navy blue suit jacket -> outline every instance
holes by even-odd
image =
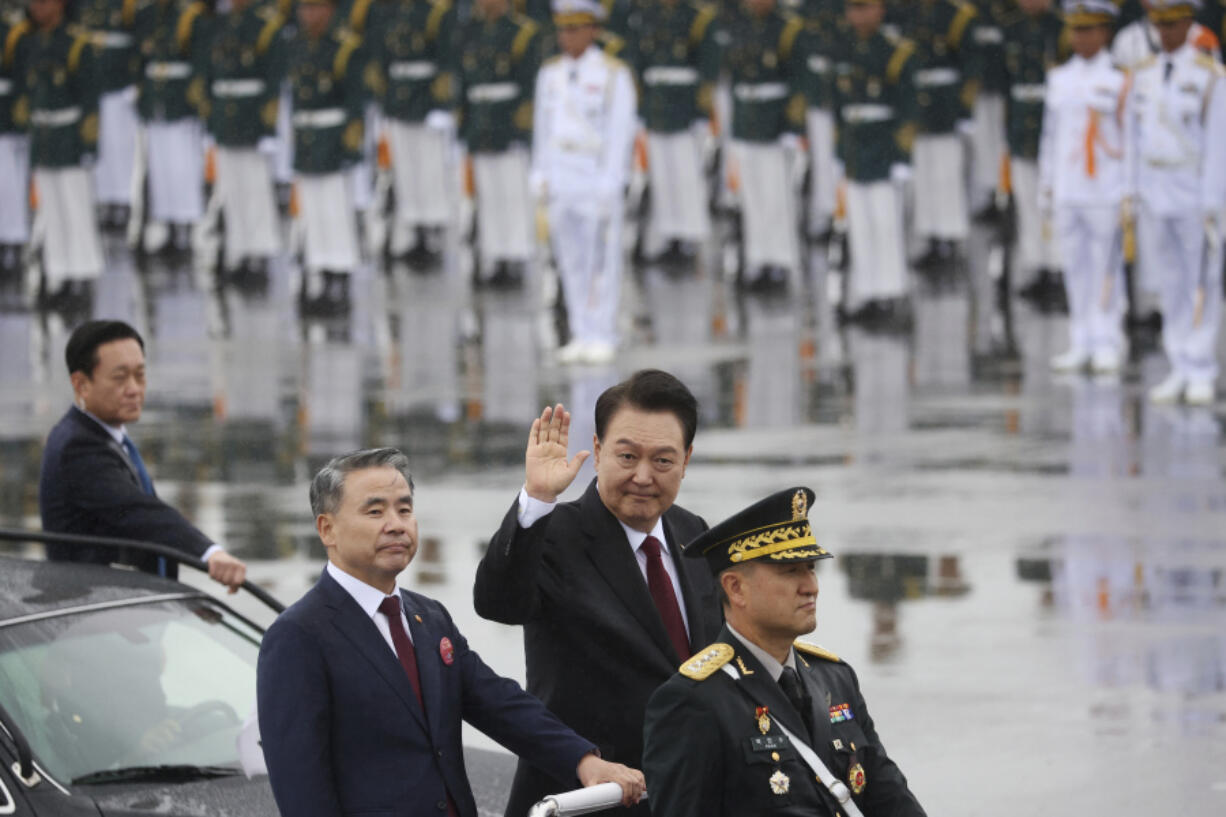
[[[45,531],[137,539],[174,547],[199,558],[211,545],[211,541],[176,510],[153,495],[144,494],[135,469],[123,449],[100,424],[73,406],[51,430],[44,448],[39,489],[39,502],[42,525]],[[48,545],[48,557],[54,559],[105,563],[117,560],[114,549],[59,545]],[[128,556],[122,561],[156,573],[156,556]]]
[[[258,712],[263,750],[277,804],[285,817],[333,817],[355,814],[372,817],[443,817],[449,792],[461,817],[477,817],[476,805],[466,774],[462,751],[461,722],[466,721],[516,753],[576,786],[575,767],[595,746],[571,731],[514,681],[495,674],[469,646],[444,607],[436,601],[403,589],[399,591],[416,650],[425,714],[397,657],[358,603],[325,571],[316,586],[278,617],[264,637],[258,661]],[[444,662],[442,639],[449,639],[454,650],[452,663]]]

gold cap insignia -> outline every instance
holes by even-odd
[[[792,502],[792,521],[798,521],[806,518],[808,513],[807,506],[807,497],[803,489],[797,489],[793,495]]]

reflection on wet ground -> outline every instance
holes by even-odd
[[[358,271],[349,318],[302,325],[295,308],[296,271],[288,261],[274,265],[266,291],[217,290],[206,275],[183,265],[143,269],[117,244],[91,314],[130,320],[148,338],[150,398],[136,434],[162,494],[220,542],[253,563],[252,573],[287,602],[299,596],[319,574],[322,556],[307,508],[306,482],[315,468],[334,453],[364,445],[396,445],[414,460],[423,544],[403,582],[443,599],[486,660],[508,675],[524,677],[517,631],[475,618],[470,583],[483,546],[519,487],[526,427],[542,405],[563,400],[575,413],[575,450],[590,441],[592,407],[599,392],[636,367],[661,366],[683,377],[701,401],[701,426],[680,501],[712,522],[775,489],[806,483],[818,492],[811,517],[820,540],[837,558],[821,565],[818,639],[856,666],[881,734],[931,815],[1226,813],[1226,485],[1222,408],[1151,407],[1143,391],[1166,374],[1158,354],[1138,354],[1122,379],[1052,376],[1045,361],[1065,343],[1065,318],[998,301],[990,241],[976,233],[967,274],[916,282],[913,332],[903,336],[838,326],[832,306],[838,280],[815,249],[803,286],[789,297],[742,294],[715,269],[686,274],[650,268],[627,274],[623,307],[624,347],[611,367],[558,366],[551,280],[538,272],[523,291],[472,291],[462,253],[453,251],[441,271],[367,267]],[[36,484],[42,437],[69,403],[61,351],[70,328],[62,317],[7,303],[0,328],[0,524],[37,526]]]

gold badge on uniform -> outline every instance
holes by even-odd
[[[769,708],[764,706],[758,706],[755,711],[755,716],[759,730],[762,734],[766,734],[770,730],[771,724],[769,717]]]
[[[848,783],[853,793],[858,795],[862,792],[866,784],[866,778],[864,770],[861,764],[857,762],[849,769]]]
[[[790,778],[780,770],[776,770],[773,775],[769,778],[769,782],[772,792],[777,795],[783,795],[787,794],[790,788]]]

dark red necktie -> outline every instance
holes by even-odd
[[[660,614],[671,642],[682,660],[688,659],[691,654],[690,646],[684,623],[670,577],[664,567],[661,555],[661,543],[653,536],[648,535],[641,546],[647,557],[647,579],[649,592]]]
[[[380,611],[387,617],[392,638],[396,653],[424,712],[424,704],[421,692],[420,681],[416,659],[415,649],[404,628],[401,617],[400,599],[396,596],[389,596],[384,598],[379,607]]]

